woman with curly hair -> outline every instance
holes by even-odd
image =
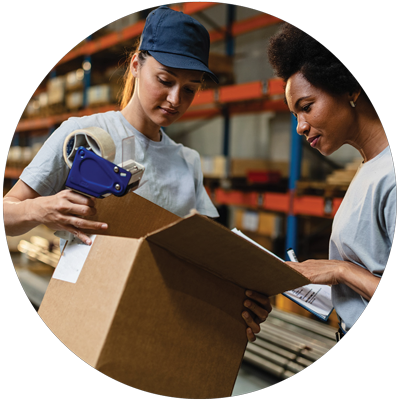
[[[309,278],[312,283],[332,285],[332,295],[333,303],[340,320],[340,331],[342,335],[352,327],[364,310],[378,285],[385,268],[393,242],[396,214],[396,185],[392,159],[387,138],[379,118],[370,100],[357,81],[344,65],[328,50],[317,41],[299,29],[286,23],[279,32],[271,38],[268,52],[269,60],[277,75],[285,81],[285,100],[291,112],[297,119],[297,133],[304,136],[312,148],[327,156],[333,153],[345,144],[349,144],[358,150],[363,160],[352,182],[334,219],[329,246],[329,260],[308,260],[300,263],[288,262],[290,266]]]

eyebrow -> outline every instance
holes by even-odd
[[[160,69],[167,72],[176,77],[178,77],[178,75],[173,71],[167,68],[162,67],[158,68]],[[192,80],[189,82],[198,83],[203,83],[199,80]]]
[[[295,104],[294,107],[294,109],[296,109],[301,101],[310,97],[312,96],[310,95],[306,96],[304,96],[298,99]],[[284,94],[284,98],[283,100],[284,102],[288,107],[289,108],[288,102],[287,101],[286,94]],[[294,114],[294,111],[292,111],[289,109],[290,112]]]

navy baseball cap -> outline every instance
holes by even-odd
[[[161,6],[149,14],[146,20],[140,41],[139,50],[148,51],[157,61],[165,66],[173,68],[203,71],[209,75],[214,82],[219,83],[218,79],[214,73],[212,73],[208,67],[210,40],[209,34],[205,27],[193,18],[181,12],[175,11],[166,6]]]

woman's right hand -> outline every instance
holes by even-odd
[[[6,234],[10,236],[16,236],[27,232],[42,223],[52,229],[70,232],[87,244],[91,244],[91,239],[81,230],[95,230],[106,229],[109,227],[105,223],[86,220],[85,217],[94,215],[96,212],[94,200],[85,196],[74,192],[68,189],[51,196],[41,196],[22,181],[20,179],[6,195],[3,200],[4,219]]]
[[[96,214],[95,204],[93,199],[67,189],[52,196],[44,197],[39,197],[35,199],[36,203],[31,212],[32,218],[47,226],[51,229],[57,230],[61,230],[69,232],[87,244],[91,244],[91,239],[81,230],[92,230],[107,229],[107,224],[100,222],[86,220],[85,217],[92,216]]]

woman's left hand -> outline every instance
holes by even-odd
[[[290,267],[296,270],[309,279],[314,284],[331,285],[344,284],[356,292],[369,301],[374,293],[379,283],[380,279],[365,268],[347,261],[335,260],[308,260],[300,263],[296,262],[286,262]]]
[[[248,310],[242,312],[242,316],[246,322],[248,326],[246,330],[247,337],[250,342],[254,342],[256,339],[255,333],[256,334],[260,332],[260,324],[266,320],[269,314],[272,310],[272,308],[268,297],[257,292],[247,290],[245,295],[249,298],[245,300],[244,305]]]
[[[335,260],[315,260],[311,259],[303,262],[286,262],[290,267],[296,270],[306,277],[314,284],[335,285],[339,283],[340,276],[341,276],[343,267],[347,264],[351,264],[345,261]]]

